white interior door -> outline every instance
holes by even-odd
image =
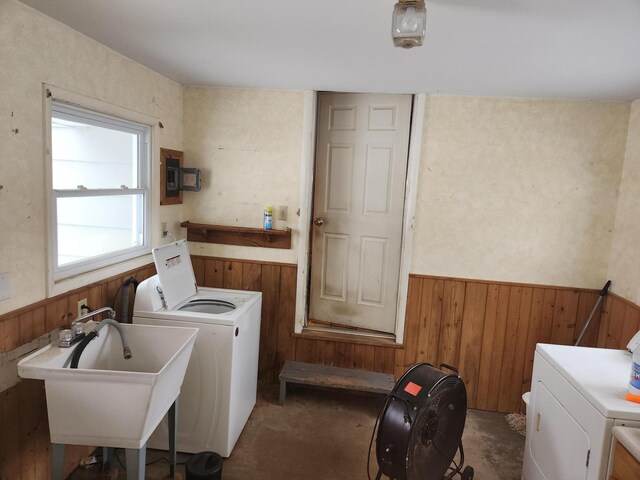
[[[390,333],[394,333],[398,286],[404,200],[412,99],[410,95],[320,93],[318,100],[318,117],[316,158],[309,319],[318,320]]]

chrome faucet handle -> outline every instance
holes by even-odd
[[[115,320],[116,312],[110,307],[103,307],[79,316],[71,322],[71,326],[70,330],[65,331],[64,335],[61,334],[59,346],[64,348],[69,347],[85,336],[85,324],[81,323],[84,320],[90,319],[96,315],[106,312],[110,319]]]

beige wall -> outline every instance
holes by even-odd
[[[612,280],[612,291],[640,305],[640,100],[636,100],[632,105],[624,165],[616,218],[608,275]]]
[[[596,288],[606,281],[631,105],[623,103],[437,96],[427,99],[412,258],[411,273]],[[302,146],[303,93],[289,91],[187,87],[184,91],[184,145],[186,165],[203,169],[203,192],[185,194],[185,217],[195,222],[260,227],[264,205],[288,204],[291,218],[286,225],[298,231],[297,218],[291,215],[299,206],[300,167]],[[261,260],[296,262],[296,249],[278,250],[190,243],[192,253]]]
[[[182,86],[173,82],[38,12],[14,0],[0,0],[0,165],[0,273],[10,273],[12,297],[0,303],[0,314],[43,299],[46,291],[45,258],[46,233],[45,222],[43,104],[42,84],[46,83],[155,117],[164,124],[157,146],[180,149],[182,145]],[[181,218],[180,207],[161,207],[159,218],[173,225]],[[103,279],[109,272],[102,272]],[[160,229],[153,225],[154,232]]]
[[[615,103],[489,98],[431,96],[427,102],[415,229],[412,273],[594,288],[602,286],[607,271],[630,108],[626,103]]]
[[[300,172],[303,147],[303,92],[274,90],[186,87],[184,91],[184,138],[185,166],[201,168],[203,187],[199,193],[185,192],[185,218],[193,222],[246,227],[262,227],[263,211],[267,205],[288,205],[288,222],[274,220],[274,228],[293,228],[293,244],[290,250],[194,243],[190,243],[191,254],[204,254],[225,257],[296,263],[296,247],[298,236],[298,218],[296,212],[300,206]]]
[[[614,103],[432,96],[427,101],[411,272],[415,273],[596,288],[603,284],[608,270],[615,292],[638,302],[640,284],[638,235],[640,227],[634,211],[640,174],[640,105],[634,104],[629,128],[629,104]],[[289,222],[276,222],[276,228],[292,227],[295,246],[290,250],[280,250],[191,243],[191,253],[296,263],[299,222],[295,212],[300,206],[300,181],[305,118],[304,92],[289,91],[183,87],[14,0],[0,0],[0,156],[3,166],[0,181],[0,272],[11,274],[12,297],[0,303],[0,314],[39,300],[45,297],[45,218],[42,83],[50,84],[155,117],[163,123],[158,146],[185,150],[185,165],[202,168],[204,189],[198,193],[185,193],[185,205],[162,207],[155,218],[179,236],[186,234],[178,226],[181,221],[260,227],[265,204],[289,206]],[[617,196],[624,161],[624,180]]]

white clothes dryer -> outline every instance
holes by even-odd
[[[137,290],[134,308],[133,323],[140,324],[191,327],[200,328],[182,386],[178,408],[177,450],[190,453],[214,451],[226,458],[230,455],[252,411],[256,401],[262,293],[255,292],[197,287],[186,241],[182,240],[152,250],[158,274],[140,283]],[[168,449],[168,423],[165,417],[146,444],[149,448]]]
[[[527,410],[525,447],[522,480],[607,480],[611,468],[612,428],[616,426],[640,427],[640,405],[625,400],[631,365],[631,355],[623,350],[538,344],[535,353],[530,404]]]

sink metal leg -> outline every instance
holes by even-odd
[[[146,444],[139,449],[125,449],[126,461],[126,466],[127,480],[144,480],[145,476],[146,450]]]
[[[169,442],[170,472],[170,477],[175,479],[175,472],[177,460],[176,443],[177,424],[178,402],[178,397],[176,399],[168,411]]]
[[[287,384],[286,380],[280,380],[279,401],[279,405],[284,405],[286,397],[287,389]]]
[[[115,448],[111,447],[102,447],[102,471],[105,472],[109,471],[110,468],[112,463],[112,459],[114,458]]]
[[[65,448],[64,444],[51,443],[51,464],[52,480],[64,480],[64,466]]]

